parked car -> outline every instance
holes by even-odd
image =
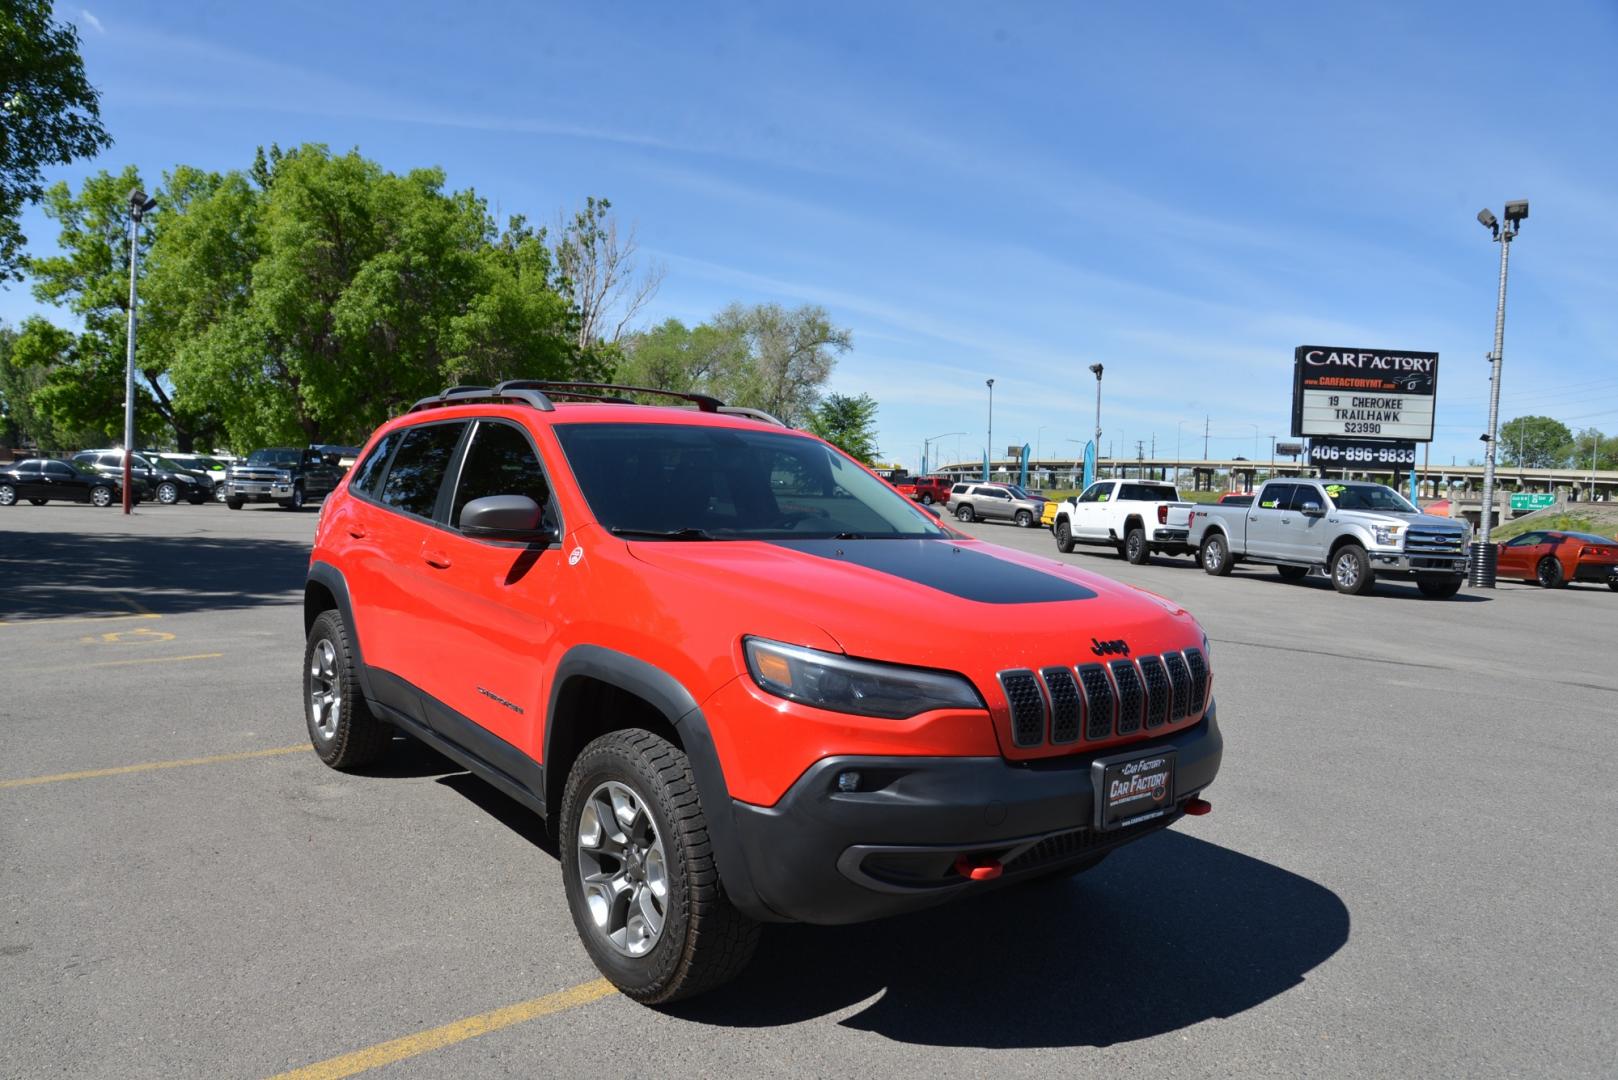
[[[1316,568],[1328,573],[1337,591],[1354,596],[1370,592],[1378,576],[1413,579],[1424,596],[1439,599],[1456,596],[1464,579],[1467,528],[1452,520],[1423,514],[1396,491],[1380,484],[1299,479],[1266,481],[1247,507],[1210,505],[1192,511],[1189,541],[1198,548],[1204,571],[1213,576],[1227,576],[1236,562],[1247,561],[1275,565],[1283,580],[1300,581]]]
[[[396,729],[419,738],[546,819],[558,843],[562,889],[587,955],[632,999],[655,1004],[702,992],[735,976],[751,958],[762,921],[845,924],[916,910],[1006,883],[1073,874],[1189,813],[1202,814],[1222,756],[1206,634],[1187,612],[1130,586],[955,533],[826,441],[734,414],[709,397],[688,399],[702,409],[550,399],[541,382],[446,391],[383,426],[319,518],[305,585],[302,704],[312,745],[329,767],[357,768],[387,752]],[[462,927],[494,944],[534,930],[530,912],[513,908],[501,924]],[[1171,844],[1151,857],[1150,887],[1170,894],[1185,884]],[[431,874],[410,878],[424,907],[435,907]]]
[[[230,466],[227,472],[226,506],[237,511],[249,502],[274,502],[286,509],[301,510],[309,500],[318,501],[334,489],[347,471],[341,464],[344,448],[311,446],[307,448],[266,448],[253,451],[245,461]]]
[[[1034,496],[1013,485],[990,483],[957,483],[952,486],[949,498],[949,508],[960,521],[969,522],[976,520],[1013,522],[1021,527],[1031,527],[1041,519],[1046,499],[1041,496]]]
[[[1181,501],[1174,485],[1157,481],[1112,479],[1096,481],[1075,498],[1064,500],[1055,512],[1053,530],[1059,552],[1072,553],[1076,544],[1101,544],[1115,547],[1120,555],[1136,565],[1146,563],[1154,552],[1175,555],[1191,554],[1186,542],[1191,503]]]
[[[122,503],[122,486],[115,480],[75,462],[35,458],[18,462],[0,469],[0,506],[11,506],[24,499],[35,505],[44,505],[50,501],[87,502],[96,506],[103,507]]]
[[[206,475],[212,483],[213,498],[219,502],[225,501],[225,482],[227,475],[227,462],[216,456],[182,452],[156,454],[165,461],[171,462],[178,468]],[[146,452],[151,457],[151,452]]]
[[[1546,588],[1559,588],[1573,581],[1603,583],[1618,592],[1618,540],[1587,533],[1546,530],[1525,533],[1498,545],[1497,577],[1535,582]]]
[[[137,488],[161,504],[171,505],[183,499],[194,504],[201,504],[213,497],[213,483],[204,473],[166,467],[141,453],[136,453],[131,456],[131,477]],[[74,455],[73,461],[106,476],[122,480],[124,451],[115,449],[84,450]]]
[[[914,478],[911,497],[925,505],[931,505],[935,503],[948,503],[953,484],[949,478],[933,476]]]

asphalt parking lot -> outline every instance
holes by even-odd
[[[1226,754],[1211,813],[1138,843],[1073,882],[1006,891],[908,918],[849,928],[773,927],[740,983],[661,1013],[633,1005],[599,982],[568,917],[554,849],[537,818],[436,755],[412,745],[366,774],[335,774],[308,752],[299,696],[301,580],[316,516],[269,508],[143,507],[129,520],[109,510],[55,505],[0,510],[0,903],[0,1076],[159,1077],[376,1076],[1090,1076],[1611,1076],[1618,1061],[1618,594],[1592,586],[1550,592],[1514,583],[1436,603],[1397,583],[1363,599],[1339,596],[1321,579],[1293,585],[1257,567],[1214,580],[1179,558],[1135,568],[1099,547],[1060,557],[1046,532],[979,523],[967,531],[1142,586],[1186,605],[1209,629]]]

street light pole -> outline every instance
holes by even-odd
[[[145,212],[153,208],[157,202],[138,187],[129,192],[128,202],[130,214],[129,239],[129,297],[127,323],[124,446],[122,474],[122,501],[124,515],[132,512],[132,460],[135,437],[134,412],[134,366],[136,343],[137,305],[138,229]]]
[[[954,431],[934,436],[924,440],[924,466],[931,463],[930,450],[930,444],[934,441],[939,441],[943,438],[951,436],[959,436],[967,434],[962,431]],[[924,474],[927,470],[924,467]]]
[[[989,481],[992,477],[992,465],[993,445],[992,430],[993,408],[993,387],[995,381],[993,377],[986,379],[989,394],[988,415],[988,428],[984,480]]]
[[[1505,221],[1503,226],[1487,208],[1479,212],[1478,219],[1500,245],[1500,261],[1494,341],[1491,359],[1490,399],[1485,454],[1485,466],[1480,538],[1471,584],[1478,587],[1494,588],[1494,567],[1497,556],[1491,542],[1494,511],[1495,469],[1499,402],[1503,354],[1503,342],[1509,251],[1509,245],[1520,229],[1520,223],[1528,217],[1529,203],[1524,200],[1506,203],[1504,211]]]

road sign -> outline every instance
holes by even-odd
[[[1518,493],[1510,495],[1510,510],[1534,510],[1545,509],[1556,504],[1556,496],[1552,493]]]
[[[1428,442],[1432,440],[1438,357],[1436,353],[1299,346],[1295,351],[1292,435],[1296,436],[1353,438]]]

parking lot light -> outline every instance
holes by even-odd
[[[130,215],[129,238],[130,250],[129,273],[129,299],[127,319],[125,409],[122,481],[123,511],[126,515],[132,511],[132,458],[135,442],[134,417],[134,369],[136,333],[138,247],[138,233],[139,225],[145,213],[155,207],[156,201],[138,187],[131,190],[128,200]]]
[[[1491,541],[1494,512],[1495,474],[1499,405],[1503,352],[1503,341],[1509,250],[1509,245],[1520,230],[1521,222],[1528,218],[1529,206],[1525,199],[1506,203],[1503,226],[1487,207],[1478,213],[1478,222],[1491,231],[1494,241],[1500,244],[1500,262],[1493,350],[1490,355],[1491,365],[1488,429],[1482,437],[1485,444],[1485,453],[1480,532],[1471,567],[1471,583],[1474,587],[1493,588],[1496,553]]]

